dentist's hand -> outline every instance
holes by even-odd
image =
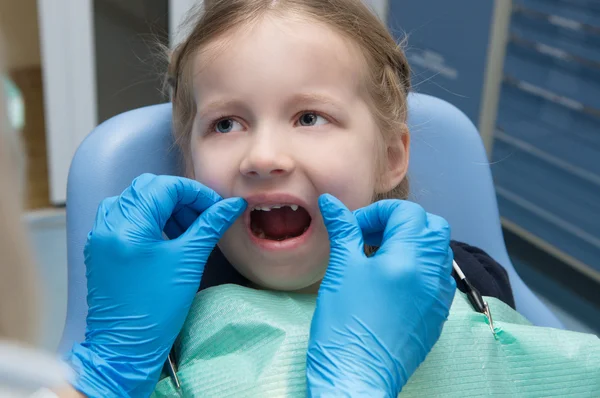
[[[427,213],[415,203],[397,200],[380,201],[352,213],[337,199],[329,195],[323,195],[318,202],[329,234],[331,247],[329,267],[320,288],[311,328],[307,359],[307,379],[309,395],[316,397],[343,396],[350,397],[396,397],[439,338],[455,293],[455,282],[451,275],[453,256],[450,246],[450,230],[446,220]],[[373,256],[367,257],[364,253],[364,243],[381,247]]]
[[[74,346],[67,360],[76,372],[75,388],[90,397],[148,397],[154,388],[171,347],[183,324],[200,283],[207,258],[222,235],[246,208],[246,202],[241,198],[223,199],[213,191],[198,182],[183,178],[145,174],[136,179],[120,196],[104,200],[99,207],[95,223],[84,250],[88,291],[88,308],[86,336],[84,343]],[[164,240],[162,230],[175,232],[179,236],[172,240]],[[202,214],[194,220],[188,219],[194,214]],[[182,225],[190,226],[185,230]]]

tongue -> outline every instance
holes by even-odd
[[[288,207],[284,207],[277,209],[272,209],[269,211],[252,211],[253,223],[256,229],[262,230],[267,238],[276,239],[284,239],[290,237],[300,236],[310,224],[310,217],[304,208],[299,208],[295,211]]]

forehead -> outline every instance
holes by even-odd
[[[225,95],[229,92],[238,95],[255,95],[257,91],[276,96],[288,91],[306,90],[325,91],[332,95],[343,96],[355,96],[359,94],[365,74],[365,62],[357,45],[325,24],[309,21],[303,18],[290,18],[268,15],[255,23],[238,28],[211,42],[199,51],[194,60],[194,86],[197,97],[202,97],[217,90]]]

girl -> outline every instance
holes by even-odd
[[[212,188],[224,197],[239,196],[248,199],[249,209],[220,240],[219,249],[207,268],[202,287],[234,281],[265,289],[316,293],[329,261],[329,240],[316,202],[321,193],[331,193],[352,210],[383,199],[406,199],[409,193],[407,176],[410,136],[406,124],[406,103],[410,85],[409,66],[403,53],[379,19],[359,0],[241,0],[215,1],[193,11],[187,21],[188,37],[172,53],[168,81],[172,86],[174,134],[184,156],[187,175]],[[498,298],[515,307],[507,275],[503,268],[478,249],[454,241],[452,247],[456,260],[484,295]]]
[[[386,199],[407,199],[409,190],[407,177],[410,135],[407,126],[407,98],[410,88],[409,66],[403,53],[384,26],[360,0],[228,0],[205,2],[205,8],[193,11],[188,20],[188,37],[173,51],[168,78],[172,91],[174,133],[184,158],[186,175],[213,189],[223,197],[243,197],[248,203],[248,208],[223,235],[204,275],[202,288],[229,283],[235,283],[262,290],[317,294],[334,257],[330,232],[319,201],[322,194],[328,193],[339,199],[348,209],[355,210]],[[512,295],[506,272],[483,252],[462,243],[452,243],[456,260],[484,295],[497,297],[514,307]],[[193,362],[195,328],[208,327],[204,321],[189,325],[180,344],[187,365]],[[336,359],[359,358],[349,366],[360,375],[366,359],[350,349]],[[340,363],[322,352],[309,347],[309,359],[320,363]],[[198,372],[211,375],[211,362],[207,360]],[[201,387],[188,384],[185,391],[202,394]],[[212,354],[197,350],[203,360],[224,354]],[[309,377],[317,371],[309,361],[307,368]],[[169,396],[169,390],[161,389],[160,396]],[[355,295],[364,287],[354,284]],[[442,270],[445,262],[441,258],[437,266]],[[324,319],[318,309],[314,319]],[[397,258],[410,251],[396,251]],[[358,311],[361,304],[351,300]],[[411,297],[399,294],[397,300]]]

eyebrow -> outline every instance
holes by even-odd
[[[228,109],[234,108],[238,109],[243,107],[243,101],[235,99],[225,99],[221,100],[217,100],[209,102],[205,105],[199,104],[198,108],[198,114],[200,118],[204,118],[213,111],[224,108],[230,108]]]
[[[317,103],[330,105],[332,106],[341,112],[344,111],[344,107],[335,99],[327,95],[316,93],[301,93],[293,95],[293,96],[284,102],[284,108],[292,108],[300,105]],[[198,114],[201,119],[206,118],[207,115],[216,110],[225,108],[232,109],[245,108],[244,101],[237,99],[223,99],[221,100],[216,100],[208,102],[206,105],[199,104],[198,108]]]
[[[340,110],[343,110],[343,108],[339,102],[335,99],[327,95],[316,93],[301,93],[295,95],[290,99],[286,102],[286,106],[292,107],[292,106],[300,104],[313,103],[318,103],[331,105]]]

